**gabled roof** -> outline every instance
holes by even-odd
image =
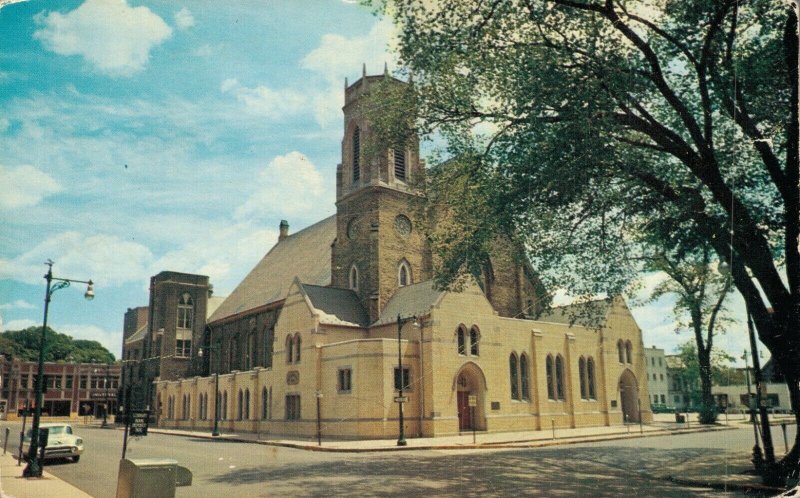
[[[145,338],[147,332],[148,322],[144,322],[146,323],[124,341],[127,344],[142,340]]]
[[[538,321],[570,325],[578,325],[590,328],[594,328],[602,326],[606,320],[610,310],[613,305],[613,300],[608,298],[562,306],[554,307],[545,310],[534,320]]]
[[[420,316],[425,314],[438,302],[445,292],[435,288],[433,279],[423,282],[398,288],[397,290],[387,303],[382,312],[380,318],[372,325],[382,325],[396,322],[398,316],[405,318],[413,316]]]
[[[320,323],[334,325],[340,325],[364,327],[368,326],[369,316],[362,306],[356,293],[351,290],[298,283],[308,298],[316,313],[319,317]]]
[[[206,315],[207,320],[219,307],[227,298],[226,296],[212,296],[207,299]]]
[[[331,274],[331,247],[336,235],[336,219],[333,215],[278,242],[261,260],[209,318],[209,323],[284,299],[295,277],[310,284],[324,286],[330,284]]]

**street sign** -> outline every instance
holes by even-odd
[[[409,399],[408,396],[398,396],[394,398],[394,401],[398,403],[404,403],[408,402]]]
[[[108,393],[100,392],[94,392],[90,393],[90,398],[93,399],[116,399],[116,392],[114,391],[109,391]]]
[[[134,436],[146,436],[149,422],[149,411],[134,411],[129,414],[130,418],[130,430],[129,435]]]
[[[476,407],[477,405],[477,395],[469,395],[468,398],[468,406],[472,407]]]

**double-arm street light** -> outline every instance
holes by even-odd
[[[415,326],[419,326],[416,316],[402,318],[398,313],[397,320],[398,348],[398,396],[395,400],[399,406],[399,434],[397,446],[407,446],[407,441],[405,440],[404,421],[404,404],[406,400],[403,393],[406,377],[404,374],[402,359],[402,349],[401,344],[402,332],[402,328],[405,323],[413,319]]]
[[[43,399],[44,373],[44,363],[46,348],[46,333],[49,305],[53,293],[58,290],[69,287],[71,283],[79,283],[88,284],[84,296],[88,301],[94,298],[93,280],[85,281],[54,277],[52,271],[53,261],[48,259],[45,263],[48,267],[47,273],[44,277],[47,283],[46,288],[43,324],[41,334],[39,351],[37,375],[35,389],[35,404],[31,430],[31,440],[28,455],[28,463],[23,472],[23,477],[42,477],[42,469],[38,454],[39,450],[39,429]]]
[[[219,354],[217,352],[214,373],[215,371],[215,388],[214,403],[215,407],[214,414],[214,424],[211,436],[216,437],[220,435],[218,428],[219,412],[219,372],[218,370]],[[210,350],[215,350],[219,351],[220,347],[220,344],[210,345],[210,344],[198,350],[198,355],[201,359],[204,355],[204,349],[208,355],[209,353],[209,367],[211,364]]]

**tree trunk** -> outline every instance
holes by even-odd
[[[707,350],[698,350],[698,358],[701,386],[701,410],[699,418],[701,424],[713,424],[716,420],[716,408],[712,393],[712,373],[710,359],[710,352]]]
[[[800,430],[797,430],[792,449],[781,459],[780,463],[784,470],[786,475],[796,471],[800,470]],[[797,380],[786,376],[786,382],[790,396],[791,407],[795,416],[795,422],[798,428],[800,428],[800,385]]]

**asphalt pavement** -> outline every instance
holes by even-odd
[[[582,443],[539,448],[460,450],[429,449],[387,453],[329,453],[227,440],[152,433],[146,437],[129,440],[128,458],[173,458],[193,472],[194,478],[191,487],[178,488],[177,497],[227,497],[363,495],[376,496],[574,496],[610,497],[631,496],[678,497],[755,496],[738,489],[714,489],[675,481],[676,477],[697,478],[696,467],[715,475],[717,483],[730,482],[733,488],[743,469],[754,436],[748,426],[733,430]],[[59,463],[46,467],[48,472],[94,497],[107,498],[115,496],[117,471],[122,447],[122,431],[79,426],[76,430],[86,440],[86,451],[80,463]]]

